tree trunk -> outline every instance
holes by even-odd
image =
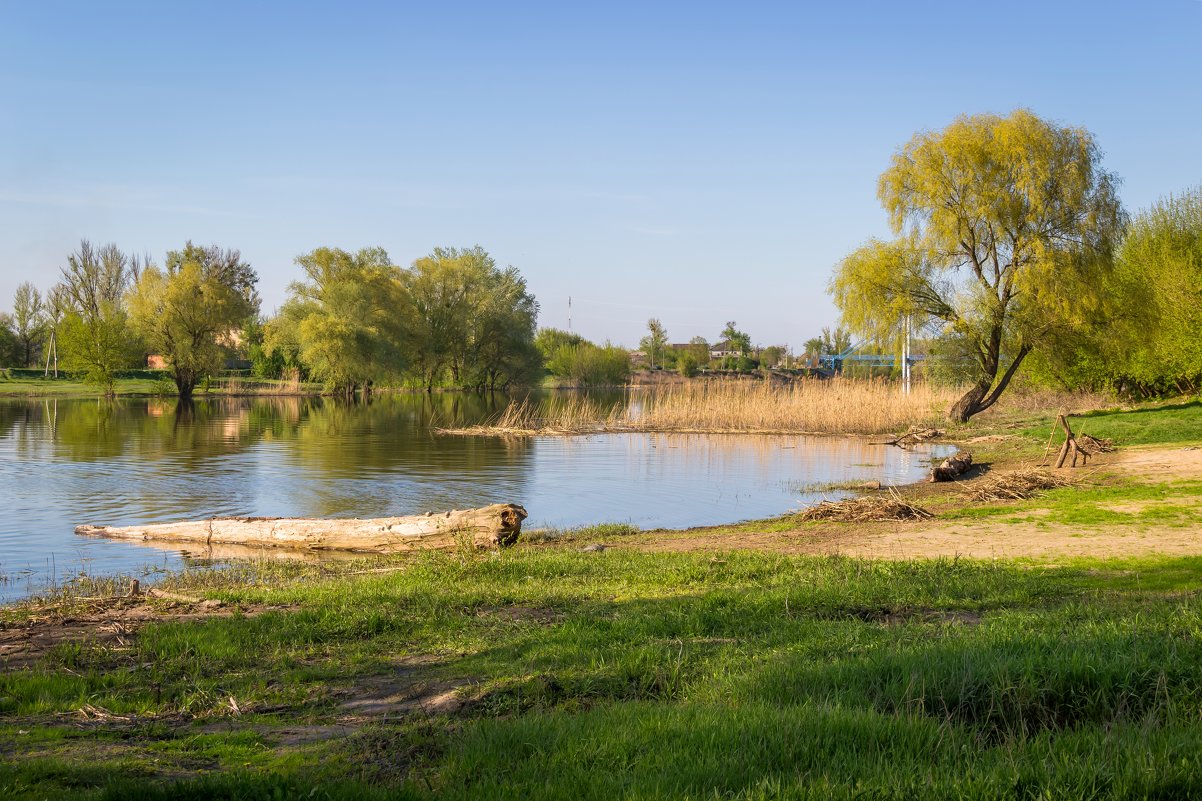
[[[195,372],[190,370],[183,370],[175,372],[173,377],[177,387],[179,399],[183,401],[191,401],[197,380]]]
[[[996,353],[991,356],[991,370],[987,370],[987,377],[981,379],[959,400],[953,405],[947,414],[950,420],[960,423],[965,423],[973,416],[991,407],[1005,390],[1024,359],[1030,352],[1031,348],[1024,344],[1019,347],[1014,359],[998,381],[996,386],[990,391],[997,374],[999,363]]]
[[[510,545],[519,538],[522,522],[527,516],[525,509],[515,504],[496,504],[482,508],[414,516],[370,519],[226,518],[124,527],[82,525],[75,528],[77,534],[139,541],[189,543],[311,550],[329,550],[386,553],[425,548],[447,548],[469,542],[477,548]]]
[[[964,423],[981,410],[980,406],[988,391],[992,382],[992,379],[979,381],[952,406],[948,413],[949,420],[959,423]]]

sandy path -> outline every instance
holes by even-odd
[[[1158,555],[1202,555],[1202,529],[1164,524],[1149,524],[1081,527],[1037,522],[1009,523],[999,521],[935,520],[920,522],[892,522],[766,533],[721,533],[702,530],[631,544],[635,548],[652,551],[755,550],[799,554],[839,554],[862,557],[892,559],[931,557],[1007,558],[1110,557]],[[1202,479],[1202,448],[1128,449],[1090,464],[1105,469],[1115,469],[1154,481]]]

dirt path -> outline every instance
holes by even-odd
[[[776,532],[733,532],[717,529],[670,533],[620,546],[650,551],[749,550],[799,554],[838,554],[868,558],[901,559],[935,557],[1007,558],[1112,557],[1159,555],[1202,555],[1202,532],[1192,527],[1164,523],[1084,527],[1038,522],[1039,509],[1022,514],[1037,520],[1011,523],[1000,520],[934,520],[918,522],[889,522],[828,526]],[[1202,479],[1202,448],[1129,449],[1099,458],[1090,466],[1123,473],[1152,482]]]

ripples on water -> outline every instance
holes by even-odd
[[[933,452],[913,452],[834,437],[648,434],[526,439],[435,437],[431,424],[472,424],[496,412],[498,401],[466,394],[381,396],[369,404],[352,405],[319,398],[228,399],[198,402],[188,410],[161,399],[0,401],[0,600],[19,597],[85,570],[93,574],[136,572],[148,565],[179,567],[183,557],[125,543],[77,537],[72,528],[81,523],[119,525],[229,515],[360,517],[400,515],[513,501],[529,509],[528,528],[628,521],[641,527],[681,527],[729,522],[779,514],[823,498],[813,487],[859,479],[901,484],[920,478]]]

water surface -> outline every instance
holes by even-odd
[[[629,522],[642,527],[682,527],[722,523],[781,514],[832,495],[817,488],[830,483],[874,479],[893,484],[917,480],[944,446],[912,452],[848,438],[791,436],[632,434],[561,438],[436,437],[430,426],[481,422],[506,401],[469,395],[384,395],[365,405],[314,398],[223,399],[179,407],[172,399],[0,401],[0,599],[17,598],[79,574],[141,573],[147,566],[179,567],[184,557],[130,543],[80,537],[72,532],[79,523],[122,525],[227,515],[375,517],[515,502],[529,509],[526,528],[576,526],[602,522]]]

